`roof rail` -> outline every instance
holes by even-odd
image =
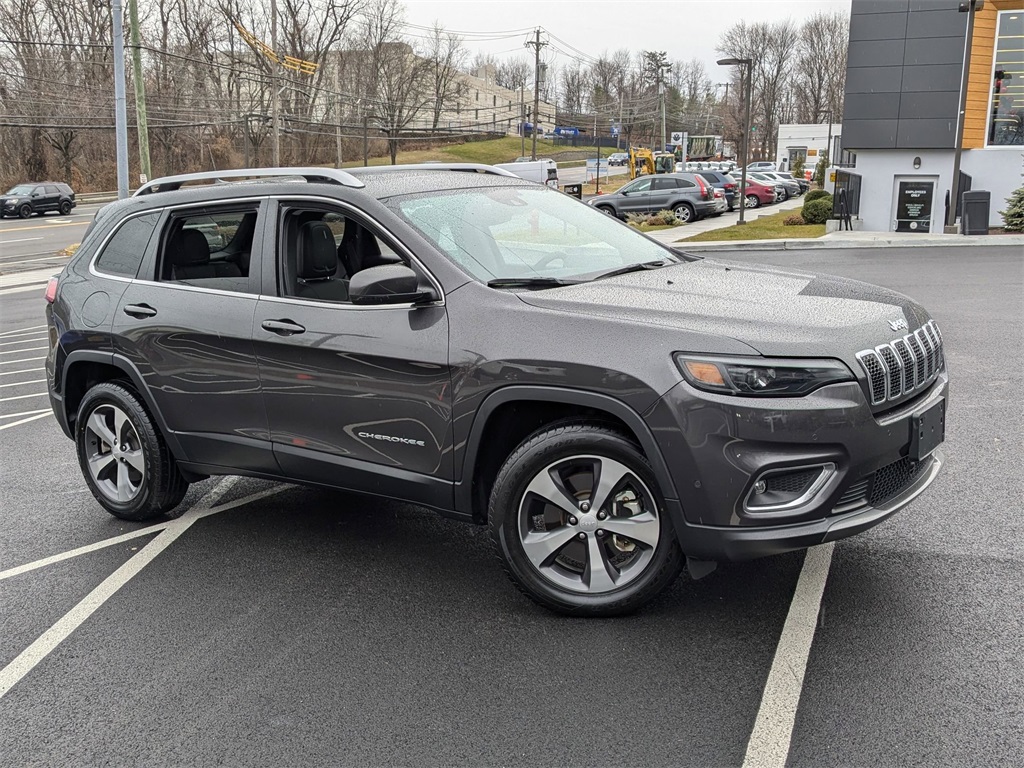
[[[366,173],[414,171],[426,170],[431,171],[452,171],[471,172],[503,176],[515,178],[521,178],[509,171],[489,165],[477,163],[450,163],[441,161],[435,162],[429,161],[423,163],[380,166],[368,166],[350,169],[354,175],[360,175]]]
[[[252,180],[277,178],[300,177],[310,183],[331,183],[354,188],[364,188],[364,183],[345,171],[329,168],[305,167],[283,167],[281,168],[260,168],[202,172],[163,177],[154,179],[139,187],[133,196],[178,190],[185,184],[201,182],[227,183],[231,180]]]

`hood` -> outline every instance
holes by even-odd
[[[890,322],[905,321],[912,332],[930,319],[928,312],[907,297],[880,287],[839,277],[785,271],[766,266],[726,264],[707,259],[658,269],[633,273],[567,287],[518,294],[524,302],[540,308],[689,331],[739,340],[766,356],[835,357],[854,365],[856,353],[907,334],[906,330],[893,331]]]

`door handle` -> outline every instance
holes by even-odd
[[[265,330],[283,336],[288,336],[305,332],[305,327],[286,319],[280,320],[266,320],[261,323],[261,327]]]
[[[137,305],[124,305],[123,312],[128,315],[137,318],[153,317],[157,314],[157,310],[146,304],[139,304]]]

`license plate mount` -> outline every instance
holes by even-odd
[[[943,398],[922,413],[913,416],[910,421],[911,435],[909,458],[913,461],[920,461],[928,456],[944,441],[945,431],[945,400]]]

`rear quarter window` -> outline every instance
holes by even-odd
[[[155,212],[130,218],[123,222],[104,246],[95,264],[97,270],[106,274],[132,278],[136,277],[144,255],[160,217],[159,213]]]

